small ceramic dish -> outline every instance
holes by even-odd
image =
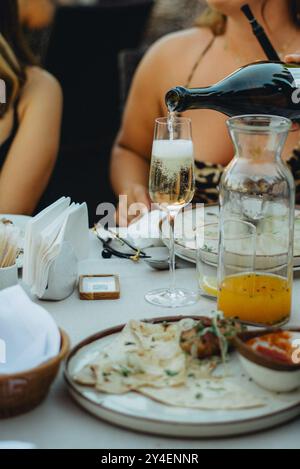
[[[66,356],[69,350],[70,344],[68,336],[64,331],[60,330],[61,336],[61,348],[59,354],[46,362],[33,369],[15,374],[7,375],[0,375],[0,419],[12,417],[25,413],[33,409],[41,403],[48,394],[51,385],[55,379],[59,370],[61,362]]]
[[[241,363],[245,370],[254,381],[260,386],[268,391],[281,393],[292,392],[300,387],[300,329],[294,328],[282,330],[266,329],[258,331],[249,331],[238,334],[232,342],[238,352]],[[291,341],[295,341],[295,364],[285,363],[272,357],[268,357],[254,350],[247,342],[252,339],[258,338],[266,335],[279,332],[290,332],[292,335]]]

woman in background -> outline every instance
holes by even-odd
[[[55,12],[55,2],[52,0],[18,0],[20,13],[20,19],[21,23],[25,25],[31,29],[41,29],[46,27],[50,25],[53,19]]]
[[[35,61],[27,47],[20,28],[17,0],[0,0],[0,78],[6,82],[7,97],[6,104],[0,106],[0,213],[32,214],[49,180],[56,160],[59,144],[62,107],[62,96],[60,87],[56,80],[46,72],[36,66]]]
[[[42,64],[46,56],[56,9],[55,0],[18,0],[20,20],[25,37],[31,49],[36,57],[38,57],[40,63]]]
[[[160,40],[149,50],[138,69],[134,79],[123,118],[123,122],[113,150],[111,168],[111,179],[116,194],[127,194],[129,205],[138,201],[149,207],[148,180],[155,117],[166,116],[167,111],[164,101],[166,91],[174,86],[201,87],[216,83],[243,65],[259,60],[266,60],[263,51],[255,38],[247,21],[240,10],[245,0],[208,0],[209,8],[194,28],[169,35]],[[232,159],[234,150],[225,124],[227,117],[214,111],[205,109],[183,113],[192,119],[195,149],[196,177],[197,188],[195,202],[214,203],[218,201],[218,186],[224,169]],[[250,0],[249,3],[258,19],[266,29],[275,47],[282,57],[297,49],[300,42],[300,13],[299,2],[295,0]],[[289,163],[295,177],[297,188],[297,200],[300,204],[300,152],[294,149],[300,147],[299,131],[290,135],[285,150],[284,157]],[[127,213],[122,211],[119,216],[119,223],[127,224]]]

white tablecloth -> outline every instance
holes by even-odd
[[[28,441],[35,444],[38,448],[99,448],[112,449],[116,448],[169,449],[184,448],[188,449],[217,448],[300,448],[300,419],[279,428],[255,435],[221,440],[182,440],[139,434],[119,428],[98,420],[77,406],[69,396],[61,373],[52,388],[49,396],[37,409],[25,415],[8,420],[0,421],[0,440],[11,440]],[[152,271],[145,263],[134,264],[130,261],[117,259],[105,260],[101,259],[101,244],[94,238],[91,242],[91,259],[80,264],[80,273],[119,274],[121,282],[121,299],[112,301],[80,301],[77,290],[68,300],[60,302],[42,302],[43,306],[51,313],[57,322],[69,335],[73,345],[90,335],[105,328],[127,322],[131,318],[141,319],[173,314],[201,314],[215,309],[215,303],[202,299],[197,305],[173,312],[154,307],[145,302],[144,295],[149,289],[160,287],[168,283],[168,273]],[[196,287],[195,270],[190,268],[177,270],[177,277],[179,285],[191,288]],[[292,321],[292,325],[300,325],[300,311],[298,310],[300,294],[300,280],[296,280],[294,294],[294,311]]]

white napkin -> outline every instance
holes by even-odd
[[[70,210],[76,205],[71,203],[71,206],[65,209],[63,213],[60,214],[58,218],[48,225],[43,228],[37,235],[36,239],[37,241],[36,245],[35,262],[36,265],[35,270],[35,274],[32,285],[32,293],[41,297],[47,286],[50,266],[53,261],[59,254],[63,238],[62,226],[63,226]]]
[[[42,298],[48,285],[49,273],[51,266],[62,253],[62,247],[66,241],[70,244],[74,252],[73,257],[80,261],[88,257],[89,247],[89,233],[88,212],[86,203],[81,204],[70,203],[70,198],[63,197],[32,219],[29,223],[26,230],[26,242],[25,251],[26,255],[24,260],[23,275],[24,282],[31,287],[32,293]]]
[[[55,322],[48,312],[38,305],[32,302],[22,288],[18,285],[7,289],[0,292],[0,338],[2,345],[5,344],[5,347],[1,347],[2,353],[5,348],[5,357],[0,356],[0,374],[9,374],[21,372],[31,369],[52,358],[58,354],[61,346],[61,339],[59,330]]]
[[[72,204],[61,214],[57,223],[53,223],[44,229],[40,234],[41,239],[40,248],[37,257],[38,266],[36,270],[36,276],[35,281],[32,287],[32,292],[41,298],[46,290],[48,282],[49,270],[54,260],[60,255],[63,242],[70,242],[77,260],[80,261],[88,257],[89,247],[88,212],[86,203],[83,204]]]
[[[70,198],[63,197],[43,210],[29,221],[26,227],[24,249],[23,274],[23,280],[29,285],[31,285],[35,277],[36,259],[36,252],[40,243],[39,234],[43,229],[57,219],[62,212],[70,205]]]
[[[129,225],[128,230],[128,237],[133,244],[138,248],[143,249],[149,247],[153,247],[164,246],[161,240],[159,226],[159,222],[165,217],[165,213],[159,210],[153,210],[153,211],[144,213],[140,218]]]
[[[87,203],[81,204],[76,204],[69,212],[66,218],[65,223],[63,229],[63,240],[67,241],[71,244],[73,248],[78,261],[81,261],[87,258],[89,254],[89,225]]]

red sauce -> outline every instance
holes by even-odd
[[[282,332],[274,333],[252,339],[246,342],[253,349],[260,354],[275,361],[280,362],[287,364],[293,364],[292,356],[294,350],[291,342],[292,334],[283,330]]]

